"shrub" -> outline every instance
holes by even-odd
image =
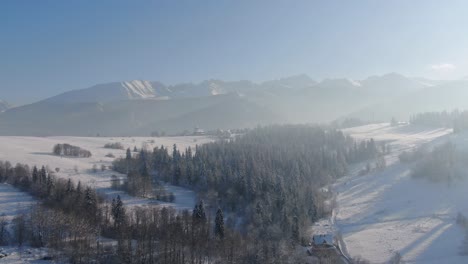
[[[92,156],[91,152],[87,150],[83,149],[79,147],[68,144],[56,144],[53,149],[53,153],[56,155],[64,156],[77,157],[82,157],[87,158]]]
[[[104,145],[104,148],[113,149],[124,149],[124,147],[121,143],[117,142],[115,143],[108,143]]]

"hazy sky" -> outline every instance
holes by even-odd
[[[231,80],[243,79],[265,80],[304,72],[317,80],[326,77],[347,77],[359,79],[370,75],[397,72],[407,75],[449,79],[468,76],[468,1],[409,1],[405,0],[379,1],[347,1],[252,0],[238,1],[209,0],[121,1],[116,0],[44,1],[2,0],[0,4],[0,97],[18,103],[28,102],[69,90],[88,87],[97,83],[135,79],[158,80],[169,83],[216,78]]]

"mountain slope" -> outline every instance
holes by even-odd
[[[428,111],[438,111],[458,109],[468,109],[468,101],[465,99],[468,98],[468,80],[460,80],[456,81],[442,82],[441,84],[427,87],[407,94],[392,98],[384,102],[376,103],[353,113],[349,116],[370,120],[388,121],[393,117],[403,120],[407,120],[411,114]]]
[[[170,92],[165,85],[157,82],[153,82],[134,80],[135,81],[119,82],[101,84],[85,89],[71,91],[43,100],[48,103],[78,103],[101,102],[106,102],[139,99],[152,99],[163,98],[169,95]]]
[[[164,131],[168,133],[176,133],[185,130],[193,131],[193,121],[210,128],[220,128],[224,129],[241,127],[245,127],[245,120],[250,120],[249,124],[263,123],[263,119],[268,120],[274,119],[272,113],[265,111],[265,115],[245,114],[234,120],[230,120],[238,111],[242,112],[247,106],[256,110],[254,103],[247,103],[245,99],[235,95],[220,95],[215,96],[169,100],[130,100],[117,102],[97,103],[52,103],[45,101],[12,109],[7,112],[0,114],[0,135],[9,135],[24,136],[28,135],[39,136],[64,135],[83,136],[93,136],[97,134],[111,136],[148,135],[154,131]]]
[[[12,107],[5,101],[1,100],[0,101],[0,112],[2,112],[9,109],[10,108]]]
[[[360,82],[363,88],[372,94],[380,96],[397,96],[405,94],[410,92],[414,92],[425,88],[431,86],[431,84],[426,82],[422,82],[417,80],[408,78],[402,75],[395,73],[391,73],[380,76],[373,76],[361,81]]]
[[[190,98],[212,96],[232,93],[245,94],[266,90],[277,93],[290,93],[315,84],[315,82],[305,75],[299,75],[272,81],[270,81],[259,84],[244,80],[238,81],[225,81],[213,79],[203,81],[199,83],[184,83],[168,86],[159,82],[155,82],[140,80],[108,83],[95,85],[89,88],[71,91],[49,98],[43,101],[50,103],[80,103],[101,102],[101,103],[122,101],[127,100],[154,99],[152,100]]]
[[[196,127],[201,127],[207,130],[228,129],[254,127],[258,125],[265,125],[282,122],[286,119],[280,113],[274,112],[267,108],[262,107],[254,103],[239,97],[232,96],[228,99],[201,109],[196,110],[173,118],[153,123],[139,129],[140,131],[179,132],[185,130],[190,130]]]

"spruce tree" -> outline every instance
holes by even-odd
[[[46,170],[44,166],[42,166],[40,173],[40,183],[45,184],[47,179],[47,174]]]
[[[125,219],[125,209],[122,201],[120,195],[118,195],[117,198],[112,200],[112,209],[111,207],[112,214],[114,218],[115,224],[118,228],[119,227],[124,223]]]
[[[222,208],[218,208],[216,215],[215,222],[215,231],[214,229],[215,236],[219,238],[219,239],[223,239],[225,234],[224,226],[224,222],[223,213],[221,209]]]
[[[52,191],[54,187],[54,181],[51,176],[50,173],[47,177],[47,183],[46,181],[47,187],[47,196],[50,197],[52,193]]]
[[[32,174],[32,179],[35,184],[37,182],[39,177],[39,173],[37,168],[38,167],[34,166]]]
[[[206,214],[205,212],[203,200],[201,200],[200,203],[195,205],[192,216],[196,223],[201,223],[206,221]]]
[[[93,193],[92,192],[91,188],[87,187],[85,191],[85,205],[87,209],[94,209],[95,204],[96,206],[96,201]]]
[[[81,203],[82,189],[81,185],[81,181],[79,181],[75,192],[75,202],[77,203]]]
[[[66,192],[68,194],[72,193],[74,191],[74,187],[72,182],[71,179],[68,179],[67,183]]]
[[[180,154],[178,150],[177,151],[177,147],[176,144],[173,144],[173,155],[172,153],[173,163],[176,164],[179,160],[179,158]]]

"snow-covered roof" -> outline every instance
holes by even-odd
[[[194,133],[204,133],[206,132],[202,129],[198,127],[197,126],[194,130]]]
[[[318,235],[314,235],[313,238],[313,243],[316,245],[334,245],[333,240],[334,242],[333,235],[331,234],[322,234]]]

